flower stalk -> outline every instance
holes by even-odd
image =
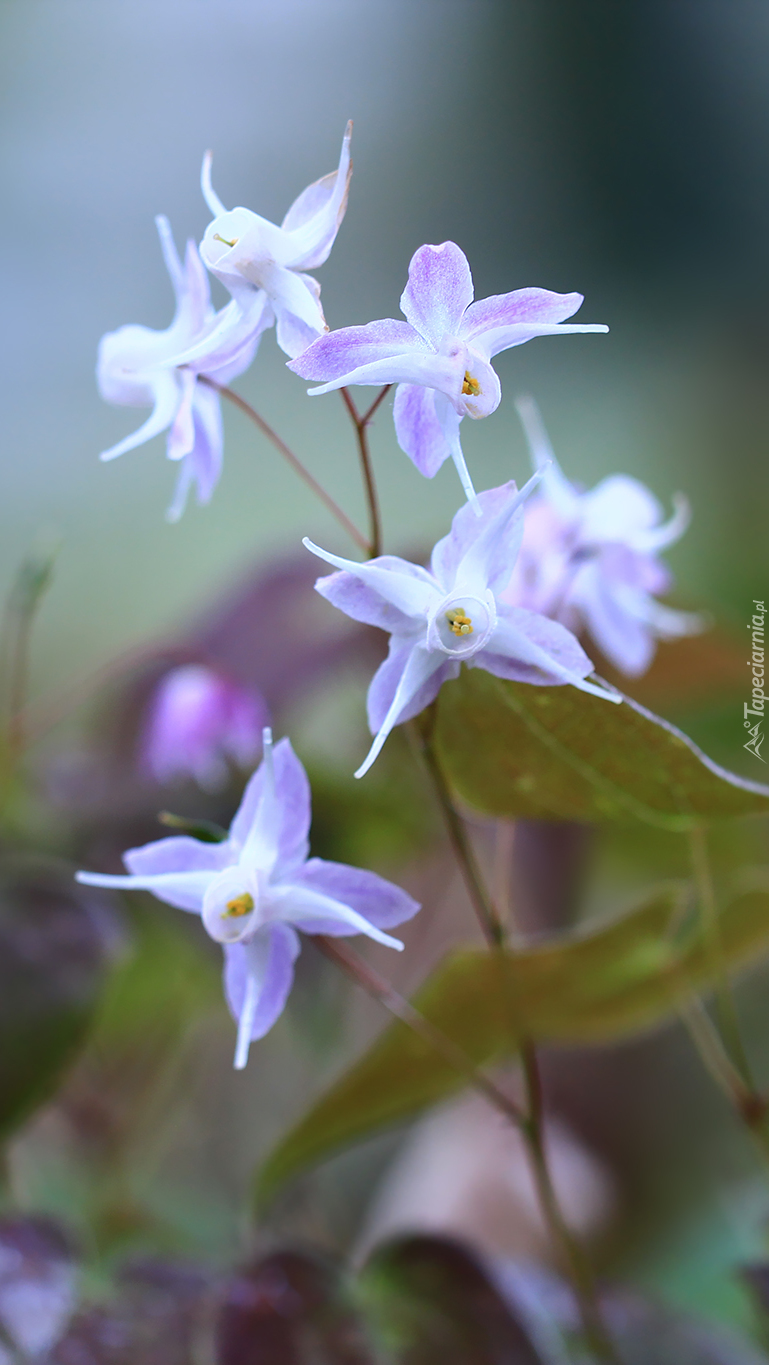
[[[321,501],[359,548],[368,554],[369,542],[343,510],[275,431],[248,402],[228,386],[220,386],[210,379],[201,376],[201,382],[216,390],[250,419],[285,459],[294,471]]]
[[[376,558],[382,553],[382,535],[381,514],[367,435],[367,428],[378,408],[391,388],[391,384],[386,384],[374,401],[364,413],[360,414],[347,388],[340,389],[344,403],[354,425],[357,439],[365,492],[369,514],[369,543],[368,550],[369,558]]]

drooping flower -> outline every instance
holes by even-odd
[[[224,990],[232,1015],[238,1022],[235,1068],[245,1067],[251,1041],[265,1036],[283,1010],[292,984],[295,960],[301,947],[298,933],[344,936],[360,934],[399,950],[403,945],[384,931],[411,918],[420,907],[406,892],[371,872],[309,856],[310,790],[306,775],[287,738],[273,748],[270,730],[263,730],[264,759],[249,782],[225,842],[207,843],[186,835],[168,837],[124,853],[128,876],[79,872],[76,879],[88,885],[148,891],[177,908],[199,914],[209,935],[224,946]]]
[[[132,323],[104,336],[100,342],[97,366],[97,379],[101,395],[107,402],[131,406],[152,406],[152,413],[142,426],[99,456],[104,461],[110,461],[168,429],[167,458],[181,463],[175,494],[166,516],[173,522],[181,517],[191,485],[196,485],[198,503],[207,504],[219,479],[222,465],[223,437],[219,394],[200,380],[201,375],[223,386],[250,366],[263,326],[257,326],[247,338],[235,338],[235,344],[202,354],[196,361],[181,368],[172,364],[172,357],[202,334],[215,316],[210,299],[209,282],[194,242],[188,241],[184,264],[180,261],[167,219],[160,215],[156,220],[161,246],[176,298],[176,312],[171,326],[163,331]]]
[[[670,639],[703,629],[700,616],[671,609],[654,599],[669,589],[672,577],[657,553],[680,538],[689,524],[690,512],[685,496],[675,495],[673,516],[665,523],[663,506],[641,482],[625,475],[608,476],[589,491],[581,491],[566,478],[556,460],[535,402],[525,397],[516,404],[526,432],[534,468],[542,471],[542,483],[528,508],[522,547],[505,600],[559,621],[577,634],[587,631],[603,653],[622,673],[637,677],[649,667],[657,639]]]
[[[227,211],[211,185],[211,153],[204,158],[201,182],[203,194],[214,217],[199,247],[205,266],[230,290],[232,301],[200,341],[182,352],[175,363],[188,363],[206,352],[243,343],[254,331],[276,323],[278,345],[293,358],[328,329],[320,303],[320,285],[305,271],[319,267],[328,258],[345,212],[352,169],[350,155],[351,121],[344,135],[338,169],[307,187],[292,204],[280,227],[243,206]]]
[[[563,324],[584,302],[578,292],[564,295],[537,288],[527,288],[473,302],[474,288],[468,261],[459,247],[449,240],[440,245],[422,245],[410,261],[409,278],[399,304],[407,320],[382,319],[363,326],[347,327],[322,336],[288,366],[304,379],[323,381],[309,393],[315,395],[353,384],[370,385],[397,384],[394,413],[397,441],[422,474],[431,479],[449,456],[454,460],[467,498],[475,498],[461,446],[458,431],[463,417],[482,418],[496,410],[502,396],[498,377],[490,363],[492,356],[539,336],[566,333],[607,332],[607,326],[595,324]]]
[[[305,546],[340,571],[319,579],[314,586],[321,595],[353,619],[385,629],[391,636],[388,657],[375,674],[368,691],[368,721],[374,740],[368,756],[354,776],[361,777],[371,767],[393,727],[415,716],[436,697],[443,682],[459,676],[461,664],[482,668],[502,678],[543,685],[569,684],[616,702],[619,696],[585,680],[594,667],[574,636],[558,623],[536,613],[506,604],[501,596],[510,579],[523,532],[523,502],[541,476],[537,475],[519,494],[513,481],[478,495],[479,517],[468,502],[455,515],[450,533],[434,546],[429,570],[394,556],[383,556],[363,563],[342,559],[304,539]]]
[[[263,728],[267,717],[266,704],[259,695],[202,664],[186,664],[170,670],[159,682],[151,698],[141,740],[141,765],[161,784],[189,775],[204,789],[212,791],[224,785],[228,775],[228,759],[242,768],[252,767],[260,752]]]

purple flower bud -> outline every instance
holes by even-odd
[[[267,719],[266,705],[259,694],[232,681],[204,665],[188,664],[173,669],[164,676],[151,698],[141,743],[141,765],[159,784],[190,776],[205,790],[216,790],[227,781],[229,761],[243,768],[253,766],[261,750],[262,729]]]

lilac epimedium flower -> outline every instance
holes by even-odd
[[[101,454],[102,461],[112,460],[168,429],[167,458],[181,463],[175,494],[167,515],[174,522],[182,515],[190,487],[195,484],[199,503],[208,503],[221,474],[223,441],[219,394],[200,380],[201,375],[223,386],[250,366],[260,336],[258,328],[226,353],[201,355],[195,363],[180,369],[171,363],[173,355],[199,337],[214,317],[207,276],[194,243],[188,241],[184,264],[179,260],[167,218],[159,216],[156,220],[164,257],[176,297],[176,313],[170,328],[160,331],[132,323],[102,337],[99,350],[96,376],[101,394],[108,402],[132,406],[153,406],[151,416],[132,434]]]
[[[228,774],[228,759],[242,768],[252,767],[260,752],[263,727],[267,718],[266,704],[259,695],[201,664],[186,664],[170,670],[159,682],[151,698],[141,743],[142,765],[157,782],[165,783],[181,777],[191,776],[206,790],[214,791],[225,784]]]
[[[214,217],[199,247],[205,266],[231,291],[232,301],[196,345],[187,347],[175,363],[195,362],[202,353],[221,348],[226,356],[258,329],[276,323],[278,345],[293,358],[328,329],[320,303],[320,285],[305,271],[319,267],[328,258],[346,209],[351,172],[350,146],[352,122],[345,131],[338,169],[307,187],[291,206],[280,227],[246,208],[226,209],[211,185],[211,153],[204,158],[201,181],[204,197]]]
[[[558,623],[527,610],[506,605],[500,597],[511,575],[523,531],[523,501],[541,476],[537,475],[519,494],[513,481],[478,495],[479,517],[468,502],[455,515],[450,533],[435,545],[429,570],[390,555],[362,563],[341,559],[304,540],[308,549],[341,571],[317,580],[316,590],[352,618],[385,629],[391,634],[389,654],[373,678],[368,695],[368,718],[374,741],[365,761],[355,774],[359,778],[370,768],[394,726],[413,717],[433,700],[444,682],[459,675],[461,664],[485,669],[499,677],[543,685],[569,684],[615,702],[621,698],[585,680],[594,667],[573,635]]]
[[[249,782],[225,842],[209,844],[188,836],[171,836],[127,852],[123,858],[130,875],[118,876],[79,872],[76,879],[88,885],[150,891],[160,899],[180,909],[200,914],[210,936],[223,945],[225,956],[224,982],[229,1008],[238,1022],[235,1068],[246,1066],[250,1042],[265,1035],[283,1010],[293,979],[293,964],[301,947],[297,932],[335,936],[363,935],[399,950],[403,945],[384,931],[411,918],[420,906],[401,889],[371,872],[309,857],[310,791],[306,775],[287,738],[277,743],[273,754],[271,731],[264,729],[264,760]]]
[[[400,445],[422,474],[432,478],[449,455],[453,458],[468,499],[475,496],[460,443],[459,428],[463,417],[484,418],[497,408],[501,395],[499,380],[489,361],[498,353],[541,335],[609,331],[603,324],[563,324],[580,307],[584,296],[574,293],[563,295],[542,289],[527,288],[473,302],[473,283],[467,258],[457,245],[449,241],[439,245],[424,245],[414,254],[400,305],[407,322],[387,318],[361,326],[343,328],[318,339],[288,367],[305,379],[323,381],[311,394],[320,394],[352,384],[372,385],[397,384],[394,413],[397,438]]]
[[[654,596],[668,590],[672,578],[657,552],[676,541],[686,529],[691,515],[684,495],[675,496],[673,517],[665,523],[663,509],[651,492],[636,479],[619,474],[607,478],[585,493],[569,482],[557,463],[535,402],[527,397],[517,404],[529,443],[533,466],[542,470],[542,485],[528,508],[522,547],[506,600],[556,619],[577,633],[586,629],[606,657],[621,671],[631,676],[643,673],[650,664],[657,639],[668,639],[702,630],[702,618],[661,605]]]

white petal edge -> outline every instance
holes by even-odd
[[[201,190],[206,203],[214,218],[226,213],[227,210],[212,187],[211,173],[213,156],[212,150],[207,150],[204,155],[201,170]]]

